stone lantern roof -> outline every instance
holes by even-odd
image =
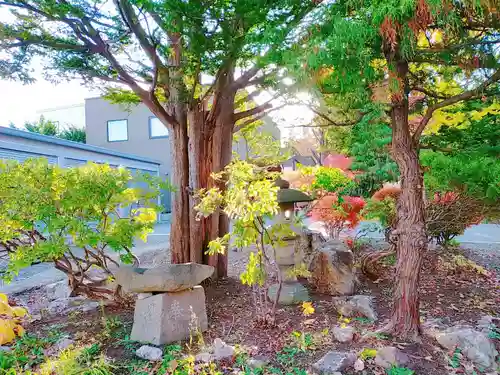
[[[314,200],[310,196],[299,190],[295,189],[289,188],[290,185],[288,181],[281,179],[276,179],[275,183],[280,189],[278,192],[278,203],[282,204],[283,203],[289,203],[308,202]]]

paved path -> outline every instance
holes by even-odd
[[[53,283],[64,279],[65,275],[54,268],[52,263],[42,263],[23,269],[11,284],[5,284],[0,279],[0,292],[11,294]],[[475,247],[484,247],[485,251],[494,252],[498,251],[496,246],[490,246],[496,244],[500,245],[500,225],[490,224],[481,224],[467,229],[465,233],[457,238],[462,244],[475,244]],[[149,235],[147,243],[137,240],[134,252],[137,256],[157,249],[162,246],[167,246],[169,240],[170,224],[159,224],[155,227],[155,231]],[[371,232],[367,235],[372,238],[384,238],[379,232]],[[364,222],[358,227],[358,231],[369,226],[377,225],[374,223],[368,223]]]
[[[466,230],[463,235],[459,236],[456,238],[460,243],[469,244],[500,244],[500,225],[496,224],[481,224],[470,227]],[[378,223],[372,222],[365,222],[360,224],[357,229],[358,233],[360,230],[367,229],[370,227],[376,227]],[[382,233],[374,231],[376,232],[367,233],[368,236],[372,238],[383,238]]]

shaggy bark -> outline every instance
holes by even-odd
[[[427,239],[425,227],[425,213],[423,197],[423,178],[420,168],[417,149],[412,140],[408,122],[409,109],[407,91],[407,83],[408,63],[404,61],[398,61],[396,65],[398,79],[403,85],[400,92],[393,95],[391,116],[392,130],[392,154],[400,170],[401,192],[397,202],[397,225],[396,234],[398,239],[396,247],[397,258],[393,309],[388,329],[390,331],[399,337],[416,338],[420,333],[420,301],[418,287],[423,256],[427,249]]]

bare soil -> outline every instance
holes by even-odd
[[[209,321],[209,328],[202,337],[208,346],[217,336],[229,344],[244,347],[254,355],[265,356],[274,365],[279,367],[276,357],[285,347],[293,345],[292,332],[299,331],[310,335],[313,339],[307,350],[298,354],[296,358],[296,366],[307,369],[327,352],[333,350],[360,351],[365,348],[374,348],[387,345],[396,346],[411,357],[410,367],[419,375],[439,375],[460,373],[459,369],[450,369],[447,358],[452,354],[440,349],[434,340],[424,335],[420,343],[404,343],[395,338],[378,335],[374,333],[390,315],[392,287],[392,266],[386,265],[386,277],[376,283],[360,277],[357,294],[374,295],[379,321],[374,323],[361,319],[353,319],[348,324],[355,327],[356,333],[353,343],[341,345],[332,338],[331,329],[338,324],[339,316],[332,304],[332,297],[311,292],[312,303],[315,309],[314,315],[304,316],[301,306],[288,306],[278,308],[275,327],[261,326],[256,321],[250,289],[239,282],[233,269],[229,278],[211,282],[205,286]],[[500,293],[499,280],[493,272],[486,275],[467,269],[450,269],[448,262],[450,255],[432,252],[427,256],[421,277],[421,307],[423,322],[439,319],[442,324],[448,326],[465,323],[473,325],[484,315],[500,316]],[[26,327],[28,332],[42,335],[49,330],[58,329],[69,335],[79,343],[87,345],[96,342],[101,343],[107,356],[119,364],[134,360],[134,349],[138,346],[127,339],[133,319],[133,306],[107,306],[93,313],[76,314],[35,322]],[[384,374],[383,370],[367,359],[364,375],[375,375]],[[186,351],[197,352],[197,343],[186,343]],[[232,363],[225,363],[224,372],[232,372]],[[244,263],[244,254],[237,254],[236,258]],[[121,322],[115,327],[111,327],[113,321]],[[500,352],[500,343],[496,339],[496,344]],[[133,373],[123,370],[123,374]]]

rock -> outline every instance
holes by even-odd
[[[0,352],[10,352],[12,349],[10,347],[6,346],[0,346]]]
[[[161,361],[163,356],[163,354],[162,350],[156,347],[145,345],[143,345],[137,350],[135,354],[140,358],[151,361]]]
[[[191,335],[205,331],[208,327],[208,322],[205,303],[205,295],[202,286],[196,286],[192,289],[176,293],[163,293],[154,295],[145,299],[137,300],[134,313],[134,321],[131,336],[131,340],[157,345],[161,345],[189,338]]]
[[[337,297],[332,299],[332,301],[339,314],[348,317],[360,315],[374,321],[378,320],[377,319],[377,314],[373,307],[373,297],[364,295],[358,295],[350,297]]]
[[[71,291],[71,289],[69,285],[67,280],[63,280],[58,282],[50,284],[45,287],[46,296],[49,301],[53,301],[58,299],[62,299],[70,297]]]
[[[353,366],[355,371],[358,372],[363,371],[365,367],[363,360],[359,359],[357,359]]]
[[[377,349],[377,353],[375,359],[375,363],[379,366],[383,367],[387,369],[396,366],[402,367],[409,362],[409,357],[399,349],[391,346],[387,346]]]
[[[336,372],[340,372],[353,365],[357,359],[355,353],[344,352],[330,351],[323,357],[317,362],[311,366],[322,375],[331,375]]]
[[[51,302],[48,306],[46,310],[49,315],[65,315],[75,311],[84,312],[91,311],[97,309],[100,305],[100,303],[95,301],[90,300],[82,296],[77,297],[65,298],[58,299]]]
[[[210,353],[204,352],[202,353],[200,353],[195,356],[195,362],[208,363],[212,361],[212,356]]]
[[[311,280],[312,284],[318,292],[325,294],[337,296],[350,295],[354,293],[355,282],[356,278],[354,272],[354,257],[352,251],[342,242],[338,240],[330,240],[320,247],[313,257],[309,267],[311,274]]]
[[[497,322],[500,320],[490,315],[485,315],[478,321],[477,325],[478,329],[487,335],[495,328],[497,327]]]
[[[228,345],[219,338],[214,339],[214,351],[213,358],[216,360],[220,360],[232,358],[235,352],[235,348],[229,345]]]
[[[486,369],[494,368],[495,362],[495,357],[498,354],[493,344],[485,333],[466,326],[459,326],[457,327],[452,327],[436,335],[436,339],[441,346],[447,349],[451,350],[457,347],[461,349],[462,353],[477,366]]]
[[[247,364],[250,368],[255,369],[261,369],[267,366],[269,362],[270,362],[268,358],[260,356],[255,356],[257,357],[250,358],[247,362]]]
[[[56,356],[60,354],[63,351],[67,349],[75,343],[74,340],[67,338],[63,338],[59,340],[54,344],[54,345],[44,351],[44,355],[48,357]]]
[[[288,305],[299,304],[305,301],[309,301],[310,299],[308,291],[300,282],[294,282],[290,283],[283,283],[279,298],[278,303],[282,305]],[[271,301],[275,300],[278,288],[278,284],[274,284],[269,287],[268,293],[268,297]]]
[[[123,266],[119,268],[115,275],[117,281],[126,291],[139,293],[148,292],[178,292],[189,289],[199,284],[212,275],[214,271],[214,267],[206,265],[194,263],[186,263],[184,264],[169,264],[149,269],[141,268],[136,268],[128,266]]]
[[[353,341],[354,332],[354,328],[349,326],[345,327],[341,327],[337,326],[333,328],[332,333],[336,340],[342,343],[349,343]]]

